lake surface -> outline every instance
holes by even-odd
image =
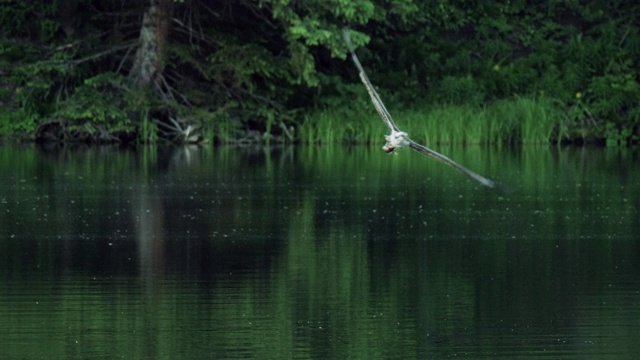
[[[499,149],[471,147],[437,149],[483,175],[511,186],[507,194],[483,187],[448,167],[408,151],[386,156],[379,148],[190,148],[156,149],[4,147],[0,147],[0,359],[86,358],[125,359],[249,358],[268,359],[434,359],[459,357],[473,359],[634,359],[640,351],[640,152],[636,149],[540,148]]]

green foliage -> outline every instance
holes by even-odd
[[[433,98],[438,102],[443,103],[466,104],[481,104],[484,100],[486,95],[482,84],[476,80],[470,75],[464,76],[446,76],[443,78],[434,92]]]
[[[267,49],[256,44],[239,44],[237,39],[230,38],[219,40],[220,49],[212,54],[208,59],[210,64],[203,74],[209,78],[223,82],[232,88],[240,88],[252,93],[257,91],[257,84],[254,77],[258,77],[270,81],[280,78],[286,78],[287,76],[285,64],[282,59],[272,55]],[[273,86],[269,82],[266,86]]]
[[[36,62],[22,66],[16,67],[13,74],[13,79],[18,85],[16,92],[16,99],[22,108],[31,113],[46,114],[51,108],[51,104],[63,95],[65,78],[69,75],[70,69],[61,63],[55,62]]]
[[[44,42],[49,41],[54,37],[59,29],[59,23],[55,19],[57,8],[56,2],[45,6],[36,2],[14,1],[3,0],[2,3],[9,6],[2,6],[0,13],[0,34],[12,34],[18,37],[30,37]],[[10,4],[5,3],[10,2]]]
[[[96,125],[110,132],[143,132],[151,137],[152,128],[142,120],[159,113],[194,119],[209,136],[228,140],[250,130],[277,134],[284,127],[309,124],[311,118],[299,115],[314,107],[331,117],[364,111],[366,101],[351,101],[360,94],[347,88],[360,86],[358,76],[350,62],[345,62],[346,48],[341,35],[343,25],[351,26],[352,38],[366,70],[389,102],[400,108],[449,106],[480,110],[478,117],[486,116],[482,109],[495,111],[506,102],[544,119],[563,119],[536,129],[524,114],[512,117],[529,125],[520,126],[506,119],[492,127],[511,130],[508,141],[531,139],[604,141],[610,139],[617,144],[637,140],[640,130],[640,63],[640,5],[633,1],[599,2],[508,2],[440,0],[434,2],[411,0],[320,1],[246,0],[228,2],[174,1],[170,7],[171,27],[161,58],[166,66],[154,78],[155,84],[137,94],[127,83],[148,1],[138,0],[128,2],[82,1],[39,3],[19,2],[0,9],[0,102],[7,107],[0,116],[2,133],[24,132],[31,135],[42,124],[57,118],[72,126]],[[347,142],[360,142],[356,131],[341,132]],[[450,119],[466,118],[465,110]],[[474,136],[492,142],[487,134]],[[465,124],[479,134],[475,124]],[[331,108],[345,105],[347,110]]]
[[[82,85],[76,87],[70,96],[58,104],[58,108],[53,113],[53,117],[67,120],[70,126],[80,126],[88,122],[100,126],[109,125],[112,131],[132,131],[133,123],[130,111],[137,103],[136,98],[127,88],[127,79],[112,73],[104,73],[85,79]]]
[[[4,110],[8,113],[2,117],[3,121],[0,127],[0,132],[10,134],[14,132],[32,134],[35,130],[40,119],[50,114],[56,101],[64,96],[65,86],[65,80],[71,70],[60,63],[48,62],[36,62],[13,67],[11,72],[6,74],[4,85],[13,90],[11,94],[2,97],[12,106]],[[13,47],[7,52],[11,56],[21,52],[29,51],[29,48],[22,49],[18,47]]]
[[[23,109],[14,110],[3,108],[0,111],[0,136],[17,136],[29,138],[36,128],[39,117],[35,114],[25,113]]]
[[[392,17],[381,19],[365,30],[374,39],[368,47],[377,55],[371,60],[363,49],[363,61],[375,78],[374,83],[398,94],[400,98],[420,103],[415,93],[423,93],[422,102],[433,103],[477,105],[515,96],[535,97],[540,96],[554,100],[551,109],[564,112],[564,120],[554,136],[596,140],[608,137],[611,131],[603,131],[606,123],[613,122],[616,129],[638,128],[638,100],[640,94],[637,84],[640,68],[636,59],[640,56],[638,6],[635,2],[595,3],[585,7],[576,2],[509,3],[479,2],[473,7],[454,1],[440,1],[438,7],[426,2],[418,4],[419,8],[411,17],[414,21],[402,22]],[[392,73],[394,80],[389,81],[383,73]],[[576,105],[576,96],[579,92],[584,97]],[[411,80],[403,82],[395,80],[403,76]]]
[[[640,95],[640,86],[632,74],[630,67],[630,61],[625,61],[624,65],[614,63],[609,67],[604,75],[596,76],[592,78],[588,88],[590,92],[590,107],[594,116],[599,117],[614,114],[623,115],[625,111],[636,105]]]

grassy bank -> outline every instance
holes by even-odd
[[[31,129],[14,120],[20,118],[20,112],[0,111],[0,138],[45,141],[96,143],[122,142],[133,143],[189,143],[193,137],[196,142],[212,142],[217,144],[280,143],[323,144],[381,144],[388,130],[364,92],[354,92],[339,98],[330,98],[313,110],[307,110],[302,117],[292,115],[283,120],[271,120],[265,123],[258,121],[244,124],[237,119],[227,116],[213,116],[195,109],[192,117],[172,128],[162,127],[158,120],[152,120],[147,113],[138,123],[132,121],[127,131],[120,131],[118,126],[96,125],[86,119],[82,125],[70,125],[59,120],[54,121],[30,119]],[[408,133],[413,140],[429,145],[494,145],[517,144],[591,143],[614,146],[640,143],[640,125],[629,124],[624,126],[592,116],[588,108],[579,101],[569,109],[560,102],[547,97],[537,96],[509,98],[482,105],[455,105],[451,104],[403,106],[401,101],[383,93],[390,106],[389,110],[399,128]],[[108,134],[105,140],[98,138],[103,132]],[[191,128],[191,133],[184,135]]]
[[[409,134],[414,140],[428,144],[513,144],[518,143],[545,144],[563,140],[566,134],[562,112],[548,98],[529,98],[524,97],[508,100],[503,100],[484,106],[460,105],[441,105],[433,107],[389,108],[398,127]],[[363,144],[380,142],[387,129],[371,104],[358,101],[352,108],[338,107],[308,113],[298,132],[301,142],[326,144],[343,143]]]

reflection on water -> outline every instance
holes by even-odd
[[[342,358],[392,359],[464,357],[471,358],[631,358],[640,351],[640,225],[639,220],[640,192],[638,152],[625,149],[445,149],[447,154],[481,173],[513,186],[511,194],[485,189],[447,167],[406,151],[396,157],[366,148],[289,148],[275,149],[211,148],[143,149],[137,152],[117,149],[45,150],[0,147],[0,346],[6,359],[41,358]]]

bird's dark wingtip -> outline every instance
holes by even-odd
[[[505,184],[486,179],[487,183],[483,182],[483,186],[484,185],[500,192],[501,193],[508,194],[513,192],[513,189],[509,186]]]

